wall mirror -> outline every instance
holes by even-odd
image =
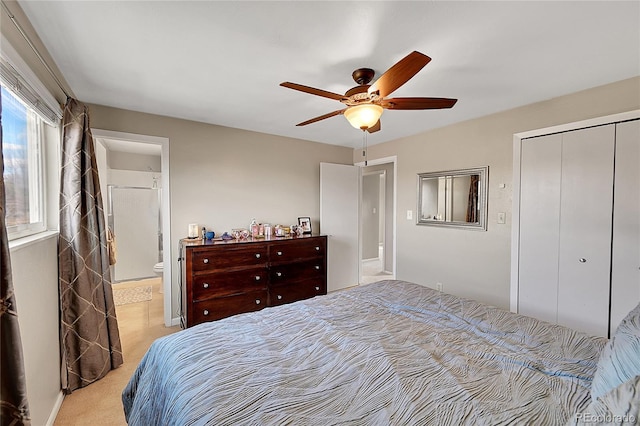
[[[442,226],[483,230],[487,230],[487,203],[488,181],[488,166],[483,167],[439,172],[423,173],[418,174],[418,192],[417,225]]]

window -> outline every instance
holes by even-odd
[[[6,222],[8,234],[10,240],[40,232],[45,230],[45,223],[43,179],[43,126],[46,125],[38,115],[10,90],[2,84],[1,93],[2,152],[4,163],[4,176],[6,200]]]

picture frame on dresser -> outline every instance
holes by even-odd
[[[303,234],[312,234],[312,230],[310,217],[298,217],[298,224],[302,229],[303,230]]]

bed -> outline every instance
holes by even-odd
[[[122,395],[126,419],[130,425],[305,425],[520,424],[553,425],[572,421],[592,403],[590,390],[606,340],[403,281],[387,280],[286,305],[199,325],[156,340],[139,364]]]

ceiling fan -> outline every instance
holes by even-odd
[[[359,85],[350,89],[343,95],[311,87],[289,82],[282,82],[281,86],[307,93],[336,100],[346,105],[346,107],[311,119],[297,124],[297,126],[303,126],[323,120],[338,115],[344,115],[353,126],[369,133],[379,131],[381,127],[379,119],[384,109],[407,110],[442,109],[453,107],[458,99],[426,97],[409,97],[387,98],[390,94],[403,85],[431,61],[431,58],[417,51],[413,51],[390,68],[377,79],[373,84],[369,84],[372,80],[375,74],[374,70],[367,68],[356,69],[352,74],[354,81]]]

